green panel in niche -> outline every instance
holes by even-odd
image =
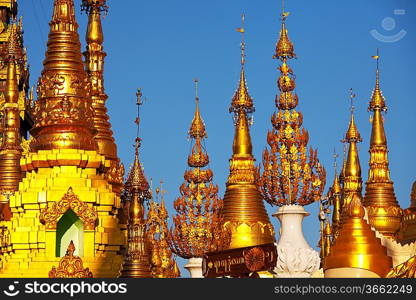
[[[73,241],[76,249],[74,255],[83,256],[83,223],[75,213],[70,209],[60,218],[57,224],[56,239],[56,257],[61,257],[65,255],[68,246],[71,240]]]

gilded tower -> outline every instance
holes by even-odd
[[[350,202],[353,195],[361,195],[362,191],[362,181],[361,168],[358,151],[357,143],[362,142],[361,136],[356,126],[354,114],[354,108],[352,105],[351,110],[351,115],[348,129],[346,133],[345,138],[341,141],[349,144],[348,150],[347,157],[343,171],[343,208],[347,206]],[[351,100],[356,96],[351,93]]]
[[[106,157],[112,163],[105,170],[106,177],[112,185],[115,192],[119,194],[123,183],[121,177],[125,174],[120,174],[120,170],[125,168],[120,166],[120,161],[117,155],[117,149],[111,128],[107,112],[106,103],[108,97],[105,91],[104,84],[104,60],[107,55],[103,47],[104,38],[101,20],[101,13],[107,14],[109,8],[106,4],[107,0],[82,0],[82,9],[88,13],[88,23],[86,37],[86,41],[87,45],[86,50],[83,54],[85,58],[85,67],[91,87],[90,93],[92,102],[92,107],[94,111],[93,123],[93,127],[95,131],[94,139],[98,147],[98,153]]]
[[[264,206],[262,197],[256,185],[255,179],[256,175],[255,160],[252,153],[252,146],[250,132],[251,121],[248,116],[255,111],[253,100],[249,94],[245,78],[245,43],[243,38],[241,45],[242,54],[241,59],[241,68],[239,85],[232,99],[231,107],[229,111],[234,114],[234,118],[235,132],[233,144],[233,153],[230,162],[230,174],[227,181],[225,194],[223,200],[223,207],[224,227],[232,233],[231,240],[229,248],[239,248],[274,242],[274,230]],[[240,28],[240,32],[242,32],[244,38],[244,28]]]
[[[390,172],[389,168],[387,140],[384,128],[384,121],[381,113],[387,110],[384,97],[380,89],[379,68],[379,56],[374,56],[377,60],[376,81],[368,109],[373,112],[372,121],[372,128],[369,153],[370,153],[369,169],[368,174],[368,179],[366,183],[366,191],[363,203],[367,211],[370,223],[374,228],[385,236],[392,237],[398,230],[400,226],[402,215],[402,211],[396,199],[392,180],[390,178]]]
[[[112,186],[100,170],[110,165],[110,161],[97,152],[97,144],[94,138],[93,111],[90,93],[91,86],[83,65],[73,0],[55,0],[43,70],[39,80],[37,92],[38,98],[35,102],[34,115],[35,124],[31,131],[33,137],[29,153],[22,157],[20,164],[25,176],[19,185],[18,191],[10,197],[11,221],[2,223],[8,228],[6,234],[9,238],[9,242],[2,256],[0,267],[0,277],[47,277],[52,266],[56,265],[65,254],[69,244],[73,241],[75,249],[74,255],[79,256],[96,277],[114,277],[118,274],[122,259],[120,249],[125,242],[117,217],[120,200],[119,196],[112,190]]]
[[[19,181],[21,180],[21,172],[19,163],[21,154],[27,152],[28,146],[28,130],[32,127],[33,123],[30,110],[33,97],[32,90],[29,94],[29,68],[27,62],[26,50],[23,45],[23,25],[22,18],[17,21],[17,0],[8,0],[6,1],[0,1],[0,57],[1,62],[0,66],[0,145],[2,148],[0,174],[0,220],[10,220],[11,214],[8,201],[9,196],[17,190]],[[10,77],[8,82],[9,67],[13,67],[15,75],[15,79]],[[19,134],[15,142],[10,141],[10,134]],[[8,135],[8,140],[3,145],[3,137]],[[11,87],[13,90],[12,101],[10,98],[10,91]],[[13,66],[9,64],[11,58],[14,61]],[[5,104],[11,101],[16,104]],[[16,146],[11,146],[12,142]],[[17,149],[19,144],[21,149]]]
[[[12,34],[16,36],[15,53],[17,59],[16,64],[16,69],[18,84],[18,92],[19,90],[18,101],[19,113],[21,121],[20,132],[22,138],[27,139],[28,137],[28,131],[33,124],[30,111],[31,101],[33,98],[32,90],[29,92],[29,67],[27,61],[26,49],[23,44],[23,20],[21,16],[17,22],[18,6],[17,0],[2,0],[0,3],[0,58],[4,63],[8,53],[8,44]],[[7,71],[7,63],[0,64],[0,112],[2,112],[5,99]],[[2,132],[2,124],[0,124],[0,136]]]
[[[22,172],[20,166],[20,161],[23,150],[20,144],[20,114],[18,100],[19,96],[17,74],[17,65],[19,57],[19,48],[17,42],[17,33],[12,29],[8,46],[8,53],[4,60],[7,65],[7,73],[5,97],[5,101],[3,104],[3,136],[1,141],[0,154],[0,207],[1,219],[9,221],[11,217],[11,213],[9,203],[9,197],[17,191],[20,182],[22,178]]]
[[[375,233],[369,224],[364,220],[365,210],[361,202],[362,197],[360,193],[353,193],[349,201],[344,207],[344,213],[346,216],[346,220],[341,226],[338,236],[331,248],[330,252],[325,258],[323,268],[325,272],[325,277],[385,277],[392,267],[392,259],[387,254],[387,249],[381,244],[381,240],[377,238]]]

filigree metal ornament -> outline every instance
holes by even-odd
[[[75,247],[72,240],[69,245],[65,256],[61,259],[57,268],[53,266],[49,274],[49,278],[93,278],[93,275],[89,268],[83,268],[83,263],[80,257],[74,255]]]
[[[51,230],[55,230],[57,227],[57,223],[63,214],[65,214],[68,209],[71,209],[82,221],[84,225],[86,230],[94,230],[96,221],[98,217],[97,212],[79,199],[73,192],[72,188],[69,188],[67,193],[63,197],[60,201],[53,203],[51,207],[46,207],[41,211],[40,218],[41,223],[45,225],[47,229]]]
[[[248,269],[252,272],[256,272],[262,269],[265,265],[265,255],[264,250],[258,247],[255,247],[244,253],[244,255],[245,263]]]
[[[222,218],[219,214],[223,204],[222,200],[218,196],[218,186],[212,183],[213,173],[210,168],[206,168],[209,162],[208,154],[202,145],[204,140],[207,136],[205,125],[201,117],[199,109],[199,99],[196,95],[196,109],[189,132],[189,137],[194,143],[192,150],[188,158],[188,164],[189,168],[184,174],[185,181],[180,187],[180,196],[175,200],[174,205],[177,214],[173,217],[174,226],[170,229],[170,236],[169,240],[172,251],[182,258],[202,257],[205,253],[222,250],[228,246],[230,238],[226,231],[222,229]]]
[[[287,64],[287,60],[295,57],[293,46],[289,39],[285,23],[286,16],[284,16],[279,41],[276,47],[276,53],[274,57],[283,61],[280,69],[281,75],[277,82],[280,93],[276,98],[276,106],[278,110],[271,118],[273,129],[267,133],[267,142],[270,147],[263,152],[263,164],[264,170],[261,176],[259,170],[257,182],[263,197],[270,204],[279,206],[292,204],[307,205],[320,199],[325,185],[326,173],[317,156],[317,150],[307,149],[309,137],[307,130],[302,127],[303,115],[295,109],[298,103],[298,95],[294,92],[295,86],[295,76]]]

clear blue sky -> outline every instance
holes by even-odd
[[[173,0],[140,1],[132,0],[109,0],[110,14],[103,20],[107,57],[105,67],[105,86],[110,98],[107,105],[121,160],[128,166],[132,161],[135,132],[135,90],[140,86],[148,101],[142,108],[141,136],[143,140],[141,155],[146,175],[153,178],[153,182],[164,181],[168,192],[166,198],[171,214],[173,200],[178,196],[189,149],[187,133],[194,111],[194,97],[193,78],[200,78],[200,105],[209,135],[207,146],[213,171],[222,196],[224,192],[233,136],[232,118],[227,111],[238,81],[240,65],[239,50],[240,36],[235,29],[240,26],[242,11],[246,14],[247,63],[246,68],[249,90],[255,101],[256,109],[252,134],[255,156],[259,162],[266,143],[267,130],[271,128],[270,117],[275,109],[274,100],[277,90],[278,62],[272,59],[280,26],[281,0],[213,0],[209,1]],[[304,125],[311,135],[310,144],[319,150],[319,157],[327,170],[329,183],[333,181],[332,154],[334,146],[342,158],[342,146],[340,142],[347,128],[349,116],[348,89],[352,87],[357,95],[356,110],[358,128],[364,140],[359,149],[364,182],[367,178],[370,129],[367,107],[375,79],[375,61],[370,58],[380,47],[381,59],[381,84],[389,109],[385,122],[389,146],[390,169],[397,197],[402,207],[408,207],[411,184],[415,179],[415,104],[416,2],[412,0],[368,0],[334,1],[286,0],[286,10],[292,13],[287,22],[290,38],[294,43],[298,59],[290,63],[297,76],[297,91],[300,98],[299,110],[304,114]],[[53,0],[19,0],[20,14],[24,16],[25,39],[31,68],[31,84],[35,84],[41,71],[52,9]],[[304,221],[304,233],[311,246],[315,247],[319,237],[319,225],[317,219],[317,203],[305,208],[312,214]],[[80,1],[76,0],[79,31],[85,50],[86,15],[79,12]],[[374,30],[385,37],[376,39],[369,31]],[[272,219],[277,233],[279,227],[278,222]],[[267,205],[270,214],[276,210]]]

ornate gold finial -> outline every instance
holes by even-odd
[[[162,197],[159,205],[152,199],[149,206],[149,210],[147,218],[147,224],[148,228],[147,235],[148,243],[150,250],[152,276],[155,278],[176,278],[180,276],[178,267],[170,249],[169,244],[168,213],[165,206],[164,199],[164,193],[167,193],[162,187],[163,182],[161,182],[160,187],[156,189],[156,198]]]
[[[243,109],[248,114],[255,112],[255,108],[253,102],[253,100],[249,94],[245,77],[245,38],[244,40],[245,29],[244,24],[245,20],[245,16],[246,15],[242,14],[242,27],[236,29],[242,34],[241,51],[241,66],[240,79],[238,87],[232,99],[231,106],[229,111],[237,114],[240,109]]]
[[[366,191],[364,199],[364,204],[367,210],[370,224],[383,235],[392,237],[399,229],[402,221],[402,210],[395,196],[393,183],[390,176],[387,141],[384,128],[382,112],[387,110],[384,98],[380,90],[379,75],[379,54],[377,49],[377,55],[372,57],[377,60],[376,81],[376,85],[369,104],[369,110],[373,112],[372,123],[372,128],[369,153],[370,153],[369,169],[368,174],[368,179],[366,183]]]
[[[280,69],[281,75],[278,80],[278,86],[280,93],[275,100],[278,111],[274,113],[271,119],[273,128],[267,135],[267,143],[271,147],[263,152],[263,164],[264,170],[258,182],[263,198],[270,204],[280,206],[293,204],[306,205],[321,199],[326,180],[326,173],[317,156],[317,150],[307,150],[309,137],[307,130],[303,126],[303,115],[297,111],[298,97],[295,91],[295,77],[292,70],[287,66],[287,60],[295,57],[293,50],[293,44],[288,40],[285,23],[288,13],[283,10],[282,17],[282,29],[276,52],[275,58],[280,59],[282,63]]]
[[[67,250],[66,254],[60,261],[58,267],[52,267],[49,273],[49,278],[93,278],[93,275],[89,268],[83,268],[83,260],[79,257],[74,255],[75,250],[75,246],[72,239]]]
[[[218,186],[213,184],[213,173],[210,168],[206,168],[209,162],[208,155],[202,145],[207,134],[199,110],[197,93],[196,98],[197,104],[195,113],[189,133],[190,137],[194,143],[191,154],[188,157],[188,163],[189,169],[185,171],[184,177],[185,181],[180,187],[180,197],[177,198],[174,203],[176,214],[173,219],[174,226],[170,230],[169,242],[172,251],[182,258],[202,257],[207,252],[219,251],[228,248],[229,238],[222,229],[222,223],[220,213],[223,204],[221,199],[218,196]]]
[[[126,190],[132,192],[136,192],[144,199],[151,199],[151,193],[149,184],[144,174],[142,166],[139,159],[139,149],[141,145],[141,138],[139,137],[140,131],[140,106],[144,103],[139,99],[142,95],[141,91],[139,88],[136,94],[138,98],[137,104],[137,116],[135,120],[135,124],[137,125],[137,132],[134,146],[135,150],[135,158],[133,163],[127,176],[127,179],[124,186]]]
[[[375,87],[373,91],[369,105],[369,110],[370,110],[374,111],[377,107],[378,108],[382,111],[387,111],[387,108],[385,104],[385,100],[380,88],[379,75],[379,61],[380,57],[379,53],[379,49],[377,49],[377,55],[371,57],[375,59],[376,59],[377,63],[376,74],[376,82]]]
[[[77,31],[78,27],[75,18],[74,5],[73,0],[54,0],[54,11],[50,27],[46,56],[43,63],[44,67],[37,88],[38,99],[35,103],[34,114],[35,124],[30,133],[34,137],[31,147],[32,151],[56,149],[69,149],[96,150],[97,146],[94,138],[93,119],[94,113],[92,107],[90,93],[90,83],[85,72],[81,52],[81,47]]]
[[[235,132],[233,144],[233,154],[230,160],[230,173],[226,186],[226,191],[224,197],[224,206],[222,212],[224,219],[224,230],[231,232],[232,236],[229,248],[238,248],[274,242],[274,230],[264,206],[261,196],[255,182],[256,170],[254,164],[255,160],[252,153],[252,145],[249,127],[250,123],[247,115],[255,111],[252,100],[247,91],[244,74],[244,66],[243,64],[240,80],[240,85],[232,100],[230,111],[234,114]]]
[[[357,129],[355,122],[354,115],[355,107],[353,102],[356,97],[356,94],[354,93],[352,88],[348,91],[350,91],[350,96],[351,106],[350,104],[351,118],[350,123],[345,137],[345,141],[348,142],[354,141],[357,142],[362,142],[362,140],[360,134]]]
[[[3,116],[4,120],[3,131],[3,136],[0,151],[0,213],[5,220],[9,220],[11,216],[9,205],[9,197],[17,190],[22,177],[22,171],[20,167],[20,160],[23,150],[20,144],[20,112],[18,102],[19,95],[17,75],[17,62],[19,58],[18,50],[19,46],[17,40],[17,33],[12,25],[5,62],[7,63],[7,72],[5,98]]]
[[[358,152],[357,143],[362,142],[361,136],[356,126],[354,116],[354,108],[353,101],[356,96],[350,88],[351,110],[351,117],[348,129],[344,139],[341,141],[345,144],[349,144],[347,159],[345,165],[345,170],[343,176],[343,193],[342,197],[343,201],[343,207],[351,201],[352,194],[361,194],[362,190],[362,184],[361,169]],[[345,218],[342,216],[342,220]],[[342,208],[341,210],[343,215]]]
[[[109,117],[107,113],[106,102],[108,98],[104,88],[104,61],[106,54],[103,49],[103,44],[104,38],[101,20],[101,13],[108,14],[108,7],[105,0],[82,0],[81,9],[88,14],[88,23],[86,37],[87,46],[86,50],[83,54],[85,58],[85,67],[91,86],[92,107],[94,111],[94,116],[93,123],[96,133],[94,137],[98,146],[98,152],[114,162],[112,164],[119,164],[117,154],[117,149],[111,129],[111,125],[109,121]]]
[[[198,87],[199,80],[198,79],[194,79],[195,84],[196,98],[195,96],[196,107],[193,120],[192,121],[191,126],[188,133],[189,133],[189,137],[192,139],[202,139],[206,137],[207,137],[207,135],[204,122],[200,114],[199,106]]]
[[[385,277],[392,267],[392,259],[387,254],[387,248],[382,245],[381,241],[376,235],[369,224],[364,220],[365,210],[361,203],[361,194],[353,194],[350,202],[345,207],[346,220],[341,226],[338,236],[333,245],[331,251],[324,261],[324,270],[343,268],[353,268],[364,269],[372,272],[383,278]]]
[[[290,13],[289,12],[285,12],[284,4],[284,0],[282,0],[282,12],[281,19],[282,23],[279,40],[278,41],[276,45],[276,50],[275,54],[273,58],[280,59],[285,62],[287,58],[288,59],[296,58],[296,54],[294,52],[294,47],[288,36],[288,31],[285,24],[286,20]]]

